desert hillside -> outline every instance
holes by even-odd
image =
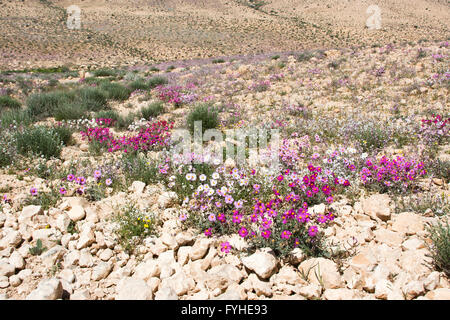
[[[279,1],[217,0],[182,1],[176,0],[127,1],[123,0],[111,1],[49,1],[45,0],[17,1],[1,0],[0,5],[0,36],[1,52],[0,69],[4,70],[31,67],[51,67],[60,65],[103,66],[146,63],[155,61],[212,57],[279,51],[297,50],[307,48],[332,48],[417,41],[422,39],[441,40],[449,37],[449,6],[447,1],[434,1],[416,0],[412,6],[409,0],[385,1],[319,1],[283,0]],[[372,3],[378,5],[381,11],[381,29],[369,30],[365,25],[370,15],[365,12]],[[76,4],[81,10],[81,29],[68,29],[66,8]]]

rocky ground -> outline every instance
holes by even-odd
[[[334,255],[327,257],[310,257],[297,247],[283,260],[270,248],[260,248],[247,256],[244,249],[250,245],[237,234],[207,237],[197,228],[187,228],[179,218],[186,208],[168,183],[145,183],[137,179],[113,188],[106,188],[102,197],[94,200],[71,189],[47,207],[45,203],[29,202],[33,187],[40,193],[51,192],[64,178],[64,174],[75,168],[94,171],[109,159],[121,159],[116,153],[95,154],[78,130],[72,133],[74,143],[64,147],[58,159],[42,160],[35,156],[4,167],[0,176],[0,190],[5,195],[0,214],[0,296],[4,299],[204,299],[350,299],[427,300],[450,299],[450,285],[447,274],[434,268],[429,247],[432,243],[426,226],[448,221],[449,173],[438,174],[429,167],[427,175],[418,179],[419,197],[442,194],[443,202],[430,202],[427,207],[400,207],[398,193],[374,191],[352,180],[356,193],[344,193],[331,203],[320,203],[309,208],[317,216],[333,209],[336,217],[321,231]],[[266,55],[228,59],[222,63],[205,62],[188,64],[173,62],[176,68],[169,73],[158,71],[149,74],[167,76],[170,85],[195,83],[196,101],[212,101],[217,106],[225,104],[230,108],[221,113],[222,127],[251,126],[264,123],[269,127],[279,126],[287,140],[316,132],[324,140],[335,127],[327,127],[326,118],[343,128],[346,120],[362,115],[363,120],[376,119],[386,131],[394,121],[396,130],[420,127],[420,120],[435,112],[448,117],[448,42],[434,42],[314,52],[308,59],[289,52],[274,58]],[[113,216],[127,201],[156,215],[160,221],[155,235],[147,237],[128,254],[119,243]],[[380,148],[367,151],[379,159],[381,155],[418,157],[418,150],[429,150],[420,136],[400,146],[391,140]],[[156,89],[137,91],[124,102],[110,102],[111,108],[126,116],[159,97]],[[165,101],[165,110],[157,119],[174,121],[176,127],[181,127],[194,103],[189,102],[177,107]],[[4,84],[20,102],[30,95],[10,73],[4,76]],[[340,141],[337,133],[329,145],[311,148],[311,152],[323,152],[328,147],[342,145],[363,148],[364,141]],[[60,86],[65,89],[83,85],[78,77],[55,74]],[[28,73],[25,79],[31,83],[31,92],[39,92],[50,80]],[[449,161],[449,146],[445,136],[432,160]],[[306,107],[312,112],[310,117],[289,114],[291,105]],[[148,66],[124,73],[149,76]],[[238,119],[231,121],[231,105],[239,105]],[[227,240],[234,250],[226,254],[220,247]],[[37,169],[43,162],[53,173],[43,174]],[[55,120],[51,116],[38,123],[54,126]],[[35,254],[37,240],[41,240],[44,251]],[[256,86],[267,79],[271,82],[264,90]],[[113,130],[119,133],[137,131],[129,128]],[[416,137],[414,132],[401,131],[406,136]],[[421,50],[425,51],[424,57],[418,58]],[[147,159],[158,155],[152,151]],[[359,156],[366,149],[358,149]],[[234,166],[227,163],[227,170]]]

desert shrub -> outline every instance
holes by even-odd
[[[438,223],[427,227],[427,230],[429,233],[432,244],[428,245],[434,265],[437,270],[442,271],[448,276],[450,276],[450,227],[448,221],[444,224]]]
[[[160,85],[164,85],[168,83],[168,80],[164,77],[158,76],[154,76],[148,80],[148,84],[150,88],[154,88]]]
[[[350,136],[355,139],[364,152],[374,152],[383,148],[388,144],[391,138],[391,133],[383,124],[372,121],[364,121],[356,124],[356,126],[351,129]]]
[[[202,127],[202,132],[208,129],[213,129],[217,127],[219,123],[218,111],[214,109],[211,105],[207,104],[199,104],[188,114],[187,119],[187,125],[190,131],[194,133],[194,125],[195,121],[201,121]]]
[[[48,210],[49,208],[54,207],[61,198],[61,195],[57,189],[53,188],[52,187],[50,192],[38,192],[34,195],[30,195],[26,198],[24,200],[24,205],[41,205],[44,210]]]
[[[107,106],[107,95],[101,89],[90,87],[85,87],[77,90],[77,95],[79,98],[80,109],[84,109],[91,111],[99,111]]]
[[[128,153],[123,157],[121,162],[122,170],[124,174],[127,185],[131,185],[133,181],[141,181],[147,184],[153,184],[159,182],[159,171],[158,166],[154,163],[145,158],[140,156],[135,153]]]
[[[71,141],[72,135],[72,130],[65,126],[59,125],[52,128],[52,130],[57,134],[64,145],[69,145]]]
[[[130,89],[134,91],[135,90],[147,90],[151,87],[150,86],[144,79],[140,78],[137,79],[133,81],[128,85]]]
[[[5,95],[0,95],[0,111],[2,111],[7,108],[10,109],[17,109],[21,107],[21,106],[20,102],[16,100],[9,96]]]
[[[175,69],[176,69],[176,67],[172,65],[171,65],[167,67],[166,72],[170,72]]]
[[[2,139],[0,139],[0,168],[11,165],[14,161],[16,154],[16,149],[14,143],[14,142],[11,136],[11,131],[7,130],[2,133]]]
[[[271,57],[272,60],[276,60],[280,58],[280,55],[275,55]]]
[[[148,120],[152,118],[156,118],[159,115],[164,112],[164,107],[162,102],[154,102],[145,107],[144,106],[141,110],[142,117]]]
[[[104,83],[100,85],[101,90],[106,91],[106,95],[108,99],[110,99],[120,101],[124,101],[128,99],[131,93],[131,89],[128,88],[118,83]]]
[[[116,71],[112,69],[108,69],[104,68],[105,69],[101,69],[95,70],[91,73],[96,77],[100,77],[113,76],[117,75],[117,73]]]
[[[27,109],[31,117],[41,117],[52,116],[55,111],[61,106],[69,103],[74,101],[76,97],[74,92],[59,91],[53,91],[55,92],[42,93],[38,93],[30,95],[26,102],[27,106]]]
[[[13,109],[11,110],[7,110],[2,112],[0,118],[1,127],[5,128],[10,126],[11,125],[27,125],[31,123],[31,119],[29,114],[26,110],[18,109]]]
[[[132,112],[131,112],[124,116],[119,116],[119,117],[116,122],[115,125],[118,129],[125,129],[127,128],[133,123],[136,116],[136,114]]]
[[[23,155],[28,155],[31,153],[35,155],[42,156],[46,158],[57,157],[60,155],[63,144],[63,142],[58,134],[54,129],[41,126],[37,126],[30,128],[26,128],[20,131],[15,134],[15,139],[18,152]]]
[[[85,114],[87,110],[85,106],[78,103],[73,102],[69,102],[62,105],[56,109],[53,113],[54,118],[58,121],[65,120],[74,120],[82,118]]]
[[[158,221],[155,215],[151,213],[141,211],[131,204],[129,204],[124,207],[114,216],[113,221],[117,223],[117,226],[114,233],[117,235],[119,243],[127,252],[132,253],[137,245],[138,245],[147,237],[156,234],[156,226],[158,225]]]
[[[299,62],[303,62],[308,61],[312,58],[314,57],[314,53],[311,51],[306,51],[304,52],[303,52],[297,56],[297,61]]]
[[[215,64],[224,63],[225,61],[226,60],[219,58],[221,59],[216,59],[212,60],[212,63]]]
[[[95,118],[99,119],[111,119],[117,121],[120,117],[120,115],[114,110],[101,110],[95,114]]]

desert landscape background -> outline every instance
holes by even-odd
[[[69,66],[110,66],[129,65],[164,61],[296,50],[333,48],[417,41],[422,39],[433,40],[447,39],[449,32],[449,1],[435,1],[423,0],[378,1],[334,0],[325,1],[281,0],[277,1],[225,0],[126,0],[49,1],[45,0],[13,1],[1,0],[0,5],[0,70],[40,67]],[[370,30],[365,25],[370,14],[366,13],[367,7],[375,4],[381,8],[381,29]],[[71,5],[79,6],[81,10],[81,29],[68,29],[66,9]]]

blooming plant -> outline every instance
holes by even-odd
[[[170,137],[170,133],[169,130],[173,128],[173,123],[169,123],[165,121],[157,121],[146,127],[141,129],[136,136],[123,136],[117,139],[110,133],[109,128],[98,127],[92,128],[87,128],[86,131],[81,131],[82,138],[87,138],[89,142],[92,142],[98,144],[108,150],[108,152],[121,151],[126,152],[124,153],[135,151],[146,151],[167,145]]]
[[[281,255],[286,255],[296,247],[301,247],[309,253],[315,255],[323,254],[321,228],[334,219],[334,214],[330,211],[320,214],[315,214],[308,208],[313,204],[333,202],[333,194],[339,182],[328,184],[328,180],[321,177],[321,168],[310,165],[306,170],[308,174],[302,176],[290,170],[285,170],[276,174],[268,172],[259,172],[255,169],[250,170],[234,168],[230,170],[222,166],[209,166],[210,171],[201,173],[192,166],[188,165],[177,169],[190,171],[183,178],[181,174],[173,178],[173,188],[185,188],[183,204],[188,210],[188,216],[183,215],[183,221],[201,228],[206,236],[210,236],[226,234],[237,234],[255,247],[269,246]]]
[[[444,143],[449,140],[450,134],[449,136],[450,130],[450,118],[446,119],[440,115],[434,115],[432,119],[421,119],[422,125],[419,132],[419,134],[421,137],[424,144],[428,146],[435,146]]]
[[[378,162],[372,159],[367,159],[365,162],[365,166],[361,169],[360,174],[362,182],[366,187],[373,187],[377,189],[381,192],[385,192],[389,190],[394,190],[402,192],[413,189],[416,185],[418,179],[426,174],[424,163],[422,161],[412,160],[408,160],[404,157],[398,156],[394,159],[389,159],[384,155]]]

